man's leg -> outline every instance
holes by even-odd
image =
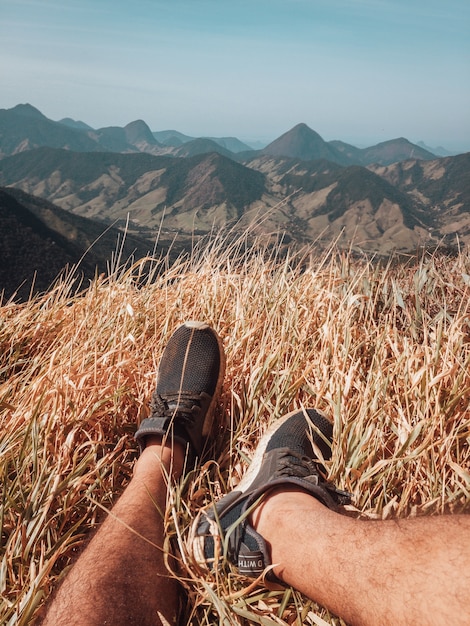
[[[393,521],[366,521],[349,518],[332,511],[305,492],[273,492],[253,514],[253,526],[269,544],[274,573],[282,580],[343,618],[348,624],[373,625],[445,624],[466,625],[470,624],[470,516],[463,515],[416,518]]]
[[[174,624],[177,610],[176,580],[172,579],[165,565],[163,556],[164,534],[163,516],[166,506],[168,476],[172,473],[175,478],[181,474],[184,459],[182,446],[176,444],[173,450],[168,446],[161,446],[157,438],[151,438],[136,464],[133,478],[112,511],[70,571],[47,610],[43,624],[52,626],[136,625]]]
[[[332,439],[332,425],[315,410],[294,412],[276,421],[260,442],[247,472],[235,490],[201,513],[194,525],[194,556],[201,565],[216,568],[226,545],[226,557],[236,565],[241,574],[260,576],[270,564],[276,576],[354,625],[470,624],[470,517],[462,515],[389,521],[363,521],[338,514],[338,505],[346,502],[349,496],[326,481],[320,470],[319,453],[327,460],[331,454],[327,441]]]
[[[143,420],[135,435],[141,451],[132,480],[100,529],[68,574],[54,599],[47,608],[44,624],[57,626],[132,625],[144,626],[148,624],[166,626],[174,623],[177,610],[175,581],[166,569],[163,552],[164,540],[164,515],[168,490],[168,481],[181,475],[184,462],[192,469],[197,458],[202,459],[207,436],[210,432],[217,396],[223,380],[225,365],[223,346],[217,334],[206,323],[190,321],[179,327],[169,340],[160,362],[155,393],[152,398],[150,417]]]

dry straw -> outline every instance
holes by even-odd
[[[227,372],[215,438],[214,460],[170,490],[165,521],[169,545],[180,555],[178,576],[185,594],[180,624],[263,624],[341,624],[339,620],[291,589],[266,589],[261,583],[241,578],[227,566],[226,571],[205,577],[191,559],[189,527],[198,509],[235,486],[246,468],[259,437],[272,420],[297,407],[317,406],[334,421],[335,443],[328,469],[331,479],[354,494],[354,511],[377,519],[468,510],[470,491],[469,415],[470,381],[470,260],[465,252],[456,256],[426,255],[404,263],[395,260],[385,264],[331,250],[324,254],[292,258],[268,247],[255,253],[247,238],[233,242],[217,238],[170,265],[166,259],[119,268],[118,262],[76,296],[73,277],[62,277],[49,293],[23,304],[4,302],[0,309],[0,354],[1,584],[0,624],[27,624],[59,582],[92,530],[129,482],[137,452],[132,436],[137,423],[146,413],[160,355],[172,331],[186,319],[205,319],[222,335],[227,355]]]

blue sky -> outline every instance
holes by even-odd
[[[301,121],[306,123],[328,140],[339,139],[358,145],[368,145],[400,136],[456,150],[470,150],[470,1],[464,0],[28,0],[0,0],[0,109],[28,101],[53,120],[68,116],[96,127],[125,124],[136,119],[144,119],[154,131],[173,128],[192,136],[236,136],[245,140],[270,141]]]

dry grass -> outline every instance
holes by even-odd
[[[470,310],[470,258],[463,253],[456,257],[429,256],[413,263],[380,265],[345,254],[328,253],[303,263],[274,255],[244,253],[243,241],[236,248],[220,241],[169,268],[163,260],[153,283],[136,287],[135,271],[113,270],[110,278],[98,277],[81,296],[73,295],[69,281],[62,279],[50,293],[22,305],[5,302],[0,308],[0,468],[2,473],[0,623],[26,625],[57,583],[102,514],[97,502],[109,509],[129,480],[137,451],[132,436],[137,421],[146,414],[160,355],[170,334],[185,319],[205,319],[223,336],[227,357],[226,383],[220,404],[216,462],[206,463],[200,473],[172,491],[167,514],[168,535],[181,551],[180,579],[189,599],[180,623],[198,624],[338,624],[343,623],[291,589],[267,589],[228,570],[225,576],[203,577],[191,560],[187,543],[190,523],[199,507],[233,487],[241,477],[259,437],[271,421],[299,406],[316,406],[334,419],[336,444],[328,472],[341,488],[351,491],[358,511],[376,518],[468,510],[470,491]]]

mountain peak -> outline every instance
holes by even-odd
[[[287,132],[299,131],[303,131],[312,132],[316,134],[306,123],[302,122],[297,124],[289,131]]]
[[[29,103],[19,104],[12,108],[10,111],[22,116],[27,117],[32,117],[38,119],[48,119],[40,111]]]
[[[180,146],[175,152],[175,156],[182,157],[189,157],[201,154],[218,153],[230,158],[234,156],[234,154],[220,145],[212,139],[206,138],[197,138]]]
[[[344,163],[345,159],[336,149],[323,140],[319,134],[304,123],[299,123],[291,129],[272,142],[262,150],[262,153],[270,156],[296,158],[303,160],[313,160],[324,159],[339,163]]]
[[[78,130],[85,130],[83,131],[93,130],[93,128],[87,124],[79,120],[75,120],[69,117],[67,117],[60,120],[59,119],[59,123],[60,123],[71,128]]]
[[[436,158],[434,154],[419,146],[414,144],[404,137],[388,140],[366,149],[362,150],[363,159],[365,164],[370,164],[375,163],[385,165],[409,159],[426,160],[432,160]]]
[[[148,125],[143,121],[144,120],[139,119],[126,125],[124,128],[126,139],[131,145],[135,145],[140,142],[143,142],[154,145],[157,144],[157,141],[153,135]]]

